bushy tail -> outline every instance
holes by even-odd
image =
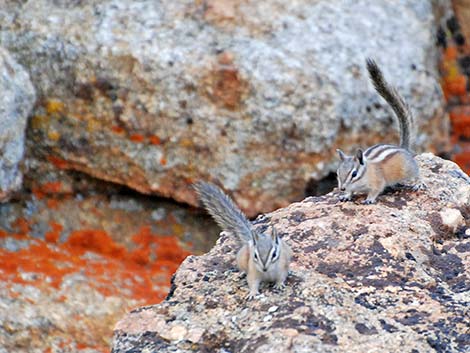
[[[392,108],[398,119],[400,131],[400,147],[409,150],[412,148],[414,137],[414,120],[412,112],[409,106],[393,86],[392,87],[386,82],[380,69],[374,60],[367,58],[366,63],[370,78],[373,83],[376,90],[386,101]]]
[[[194,188],[205,207],[221,228],[234,234],[238,235],[243,242],[249,242],[252,238],[252,231],[251,224],[243,213],[223,191],[213,184],[204,182],[199,182],[194,184]]]

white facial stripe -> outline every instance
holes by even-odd
[[[271,250],[269,254],[268,262],[269,261],[273,262],[276,261],[279,256],[279,251],[278,246],[274,246]],[[273,254],[276,253],[276,257],[274,258],[273,259]]]
[[[260,257],[256,249],[255,249],[253,257],[254,257],[255,261],[259,261],[260,259]]]
[[[340,169],[338,168],[337,172],[337,176],[338,188],[341,189],[342,185],[343,185],[341,175],[342,177]],[[344,184],[346,181],[347,180],[344,180]]]
[[[357,171],[357,169],[355,165],[348,173],[347,175],[345,184],[347,184],[351,182],[353,178],[352,175],[355,170]]]
[[[355,178],[352,178],[351,183],[352,184],[360,180],[365,173],[366,169],[366,167],[364,166],[359,166],[357,170],[357,174]]]
[[[356,164],[358,165],[354,165],[350,170],[347,176],[345,184],[351,183],[352,182],[360,177],[363,173],[365,169],[365,166],[358,163]],[[356,171],[356,175],[354,176],[353,177],[354,171]]]

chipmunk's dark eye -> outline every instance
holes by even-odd
[[[352,173],[352,178],[355,178],[357,176],[357,172],[355,169]]]
[[[254,255],[254,259],[257,260],[258,260],[258,257],[256,253]]]
[[[272,257],[272,259],[275,259],[276,257],[276,253],[274,250]]]

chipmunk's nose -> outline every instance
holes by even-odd
[[[341,187],[340,189],[341,191],[345,191],[345,187]]]
[[[267,272],[267,268],[263,267],[263,271],[266,272]]]

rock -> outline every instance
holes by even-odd
[[[59,183],[48,183],[34,189],[32,195],[16,194],[14,200],[0,206],[0,352],[62,352],[79,352],[98,353],[109,351],[114,324],[130,309],[158,302],[164,299],[171,288],[171,277],[182,260],[190,253],[202,253],[208,250],[218,235],[217,228],[202,215],[165,201],[127,195],[82,195],[62,194],[63,186]],[[176,340],[180,335],[197,344],[203,333],[197,329],[191,329],[183,335],[181,326],[168,333]],[[140,320],[138,328],[143,327]]]
[[[449,228],[451,232],[455,232],[461,227],[465,225],[465,221],[461,213],[458,209],[453,209],[447,208],[449,209],[445,209],[440,212],[440,217],[441,215],[443,225],[449,227]]]
[[[4,48],[0,47],[0,154],[0,202],[7,201],[13,192],[18,190],[22,184],[22,174],[18,164],[23,160],[24,149],[24,137],[27,118],[32,109],[35,98],[35,91],[27,73],[23,67],[16,62]]]
[[[386,76],[409,101],[419,119],[418,149],[441,150],[448,139],[446,118],[435,63],[437,53],[434,43],[436,2],[429,0],[418,2],[406,0],[394,5],[387,0],[266,2],[250,1],[241,4],[231,1],[105,1],[39,0],[10,3],[0,11],[2,41],[28,69],[41,98],[29,129],[29,176],[36,181],[44,178],[43,167],[37,166],[47,160],[56,168],[80,171],[100,179],[126,185],[142,193],[160,195],[195,205],[197,200],[189,184],[198,179],[218,180],[250,216],[277,208],[304,197],[306,188],[311,180],[319,181],[335,169],[337,158],[334,151],[337,147],[349,150],[381,141],[394,142],[397,137],[391,111],[373,90],[365,72],[364,61],[367,56],[374,57],[383,68]]]
[[[380,196],[376,205],[362,205],[363,196],[352,202],[340,203],[336,193],[310,198],[258,218],[254,223],[258,229],[265,229],[272,223],[295,252],[286,288],[280,291],[266,285],[261,288],[261,294],[251,302],[244,299],[248,289],[246,280],[235,268],[236,240],[224,232],[209,254],[188,257],[176,272],[173,292],[163,303],[133,311],[116,325],[112,353],[148,350],[162,353],[171,352],[404,352],[465,352],[470,342],[468,335],[470,296],[470,238],[465,235],[455,235],[442,225],[441,213],[447,209],[460,210],[468,228],[470,221],[470,179],[455,164],[427,153],[417,157],[427,189],[415,192],[407,188],[394,188]],[[196,345],[187,340],[171,341],[161,336],[174,325],[183,326],[188,330],[197,326],[205,332]],[[161,323],[150,328],[148,321]],[[210,272],[212,281],[204,280]]]
[[[188,331],[185,326],[181,325],[176,325],[171,327],[171,329],[162,332],[162,337],[167,340],[172,341],[180,341],[186,338]]]

